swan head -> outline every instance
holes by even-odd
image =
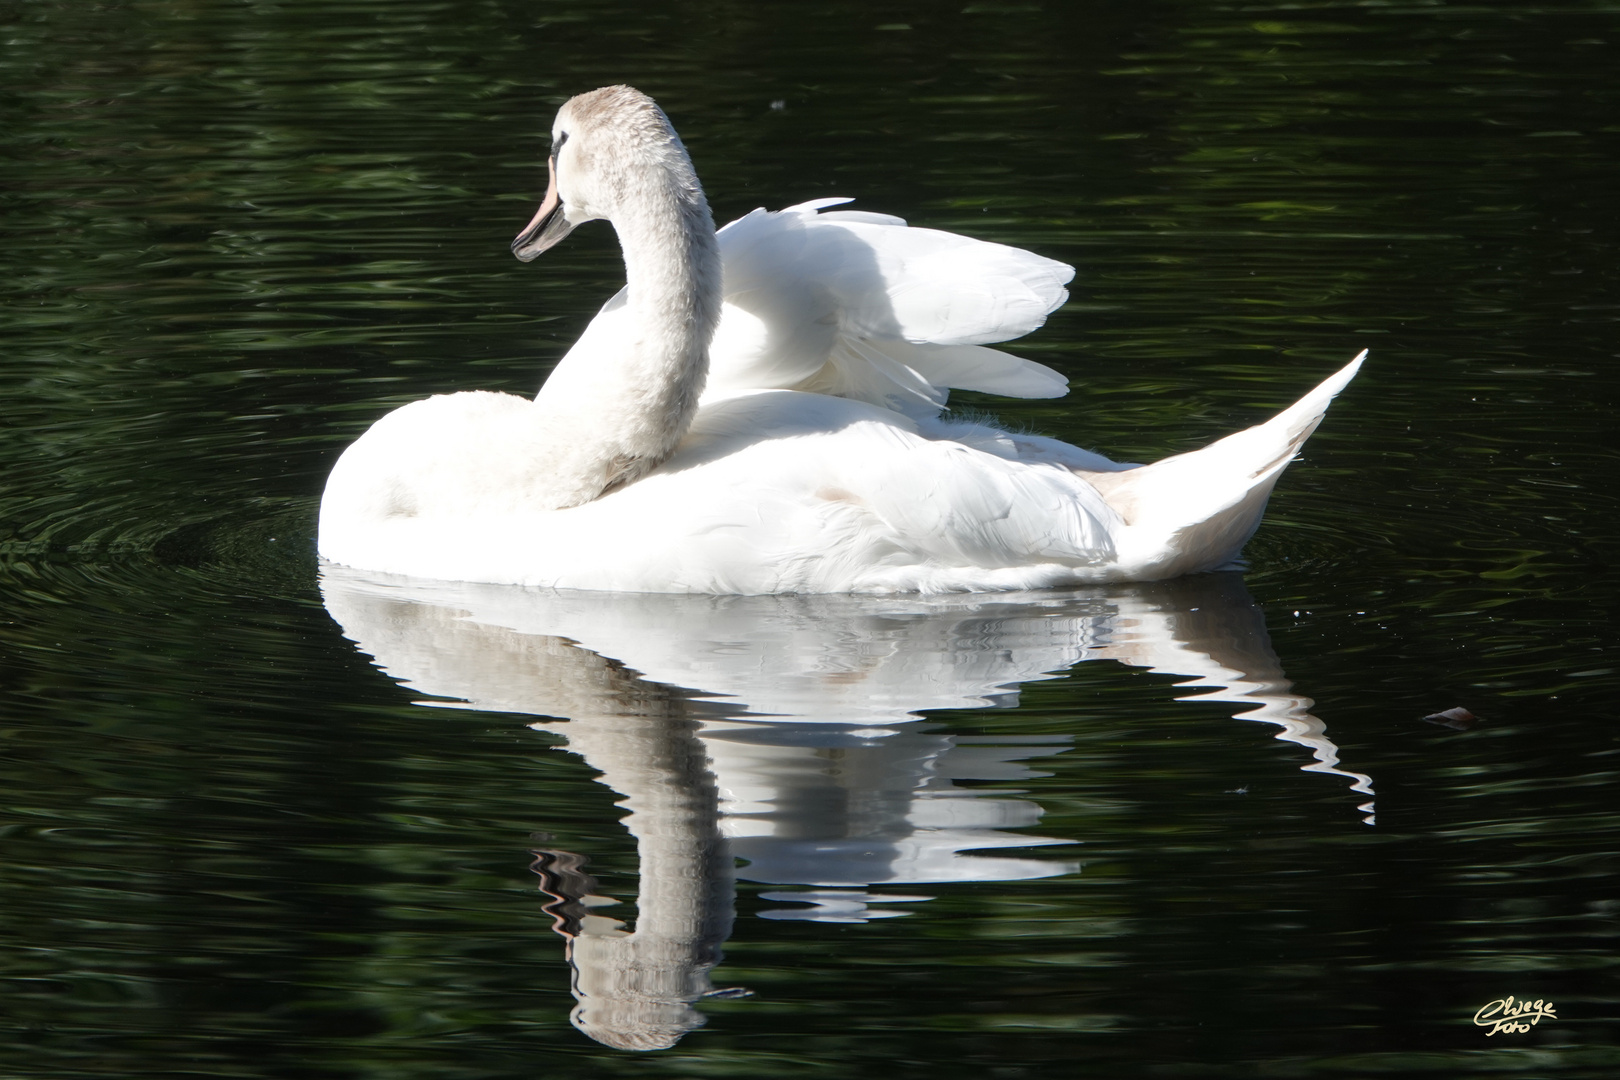
[[[703,197],[686,150],[665,114],[650,97],[628,86],[616,85],[577,95],[561,106],[553,126],[551,152],[548,159],[549,187],[538,211],[510,245],[515,256],[526,263],[564,238],[574,227],[593,219],[615,219],[659,201],[661,193],[672,193],[679,199],[702,201]]]

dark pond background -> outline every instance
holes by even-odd
[[[0,1025],[5,1077],[1020,1077],[1613,1076],[1620,1072],[1620,796],[1614,636],[1620,259],[1620,7],[1612,3],[824,3],[337,0],[14,0],[0,10]],[[569,94],[619,80],[657,96],[686,138],[719,218],[827,195],[1076,263],[1073,300],[1020,350],[1071,375],[1075,391],[1060,402],[969,402],[1036,429],[1137,461],[1196,446],[1266,415],[1366,346],[1372,358],[1279,486],[1242,580],[922,607],[876,602],[549,606],[466,596],[323,597],[312,542],[320,485],[340,449],[389,407],[436,392],[483,387],[529,393],[621,277],[611,230],[593,226],[527,267],[506,251],[540,194],[551,114]],[[708,1024],[649,1054],[613,1049],[570,1027],[570,968],[533,850],[582,858],[597,894],[632,901],[655,846],[704,886],[708,937],[730,935],[711,985],[754,993],[699,1002]],[[1485,1033],[1474,1012],[1507,994],[1557,1007],[1527,1032]],[[727,720],[793,690],[796,709],[860,728]],[[1180,700],[1198,675],[1263,705]],[[833,849],[870,868],[821,898]],[[1481,718],[1466,731],[1422,720],[1456,706]]]

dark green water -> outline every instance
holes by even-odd
[[[0,1077],[423,1077],[1613,1076],[1620,1072],[1620,742],[1615,705],[1616,397],[1620,379],[1620,10],[1614,3],[894,4],[34,0],[0,5],[0,784]],[[950,601],[603,601],[321,583],[312,548],[318,492],[339,450],[389,407],[439,391],[533,388],[621,277],[610,229],[594,226],[525,267],[505,247],[539,197],[551,113],[569,94],[619,80],[657,96],[686,138],[720,219],[826,195],[1074,262],[1073,301],[1018,350],[1071,374],[1076,390],[1062,402],[970,402],[1037,429],[1137,461],[1196,446],[1266,415],[1365,346],[1373,357],[1279,486],[1246,573],[1151,589]],[[753,995],[611,1006],[617,948],[695,991],[746,987]],[[1557,1007],[1527,1032],[1485,1033],[1474,1012],[1507,994]],[[631,1054],[575,1030],[573,978],[609,1042],[662,1025],[673,1049]],[[1481,718],[1465,731],[1421,719],[1459,705]]]

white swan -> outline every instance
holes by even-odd
[[[346,450],[330,475],[320,508],[319,551],[328,561],[357,568],[439,579],[620,591],[733,593],[1005,590],[1105,581],[1162,579],[1230,565],[1258,524],[1272,486],[1365,353],[1270,422],[1149,466],[1123,465],[1056,440],[939,418],[949,386],[1027,397],[1060,396],[1067,386],[1055,371],[983,346],[1030,332],[1064,299],[1072,268],[1023,251],[906,225],[896,217],[820,210],[838,199],[748,215],[716,234],[705,198],[681,140],[651,98],[621,85],[577,96],[562,106],[554,126],[548,195],[512,248],[526,262],[586,220],[608,218],[621,238],[628,285],[608,303],[532,400],[484,391],[436,396],[390,412]]]

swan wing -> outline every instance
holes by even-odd
[[[1055,397],[1067,392],[1067,381],[1051,368],[984,346],[1030,333],[1066,298],[1072,267],[1019,249],[931,229],[911,228],[898,217],[857,211],[819,212],[847,200],[823,199],[772,212],[757,210],[719,230],[725,280],[724,314],[711,352],[710,399],[750,389],[800,389],[864,401],[917,417],[937,414],[951,387],[1019,397]]]
[[[1059,397],[1068,391],[1065,377],[1048,367],[986,346],[1030,333],[1066,298],[1072,267],[1019,249],[935,230],[909,227],[898,217],[857,211],[817,212],[848,200],[824,199],[773,212],[758,209],[718,231],[724,267],[724,311],[713,342],[706,400],[716,400],[750,390],[797,389],[868,402],[918,418],[937,415],[952,387],[1023,398]],[[634,346],[634,329],[624,289],[607,302],[568,355],[611,356]],[[558,370],[590,370],[590,365],[564,363]]]

